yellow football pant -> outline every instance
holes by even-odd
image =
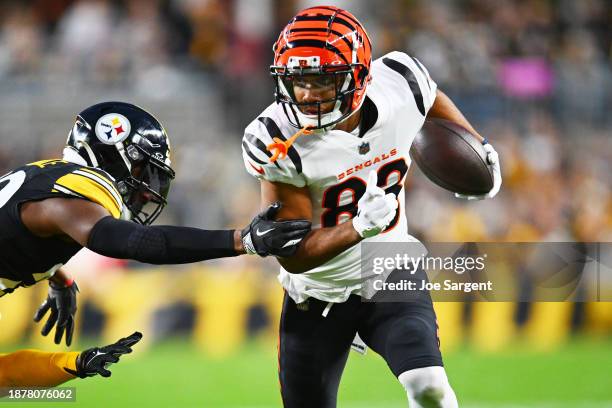
[[[44,387],[51,387],[56,386],[76,377],[63,370],[66,368],[76,371],[76,362],[79,352],[60,352],[52,353],[33,350],[21,350],[16,352],[8,354],[0,354],[0,387],[33,387],[37,386]]]

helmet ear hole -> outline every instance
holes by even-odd
[[[118,189],[119,191],[122,195],[126,195],[129,193],[129,189],[125,182],[123,181],[119,181],[117,184]]]
[[[126,150],[128,155],[131,160],[136,161],[143,159],[143,156],[139,151],[134,145],[128,145],[127,149]]]

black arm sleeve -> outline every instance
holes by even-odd
[[[110,216],[99,220],[91,231],[88,241],[87,248],[101,255],[121,259],[130,259],[153,264],[176,264],[196,262],[211,259],[234,256],[238,255],[234,248],[233,230],[205,230],[187,227],[167,226],[143,226],[130,221],[118,220]]]

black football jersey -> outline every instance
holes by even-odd
[[[74,241],[58,237],[41,238],[34,235],[21,223],[20,208],[22,203],[56,197],[84,199],[98,203],[107,209],[114,217],[119,218],[123,207],[122,200],[111,176],[102,170],[83,166],[62,160],[44,160],[20,167],[0,178],[0,296],[12,292],[17,286],[29,286],[40,280],[48,278],[82,248]]]

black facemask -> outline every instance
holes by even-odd
[[[125,203],[132,215],[133,221],[145,225],[150,225],[157,219],[166,205],[171,181],[175,176],[174,172],[169,166],[157,159],[148,155],[141,149],[141,153],[146,156],[144,160],[134,166],[130,175],[122,180],[118,181],[119,190],[123,194]]]

